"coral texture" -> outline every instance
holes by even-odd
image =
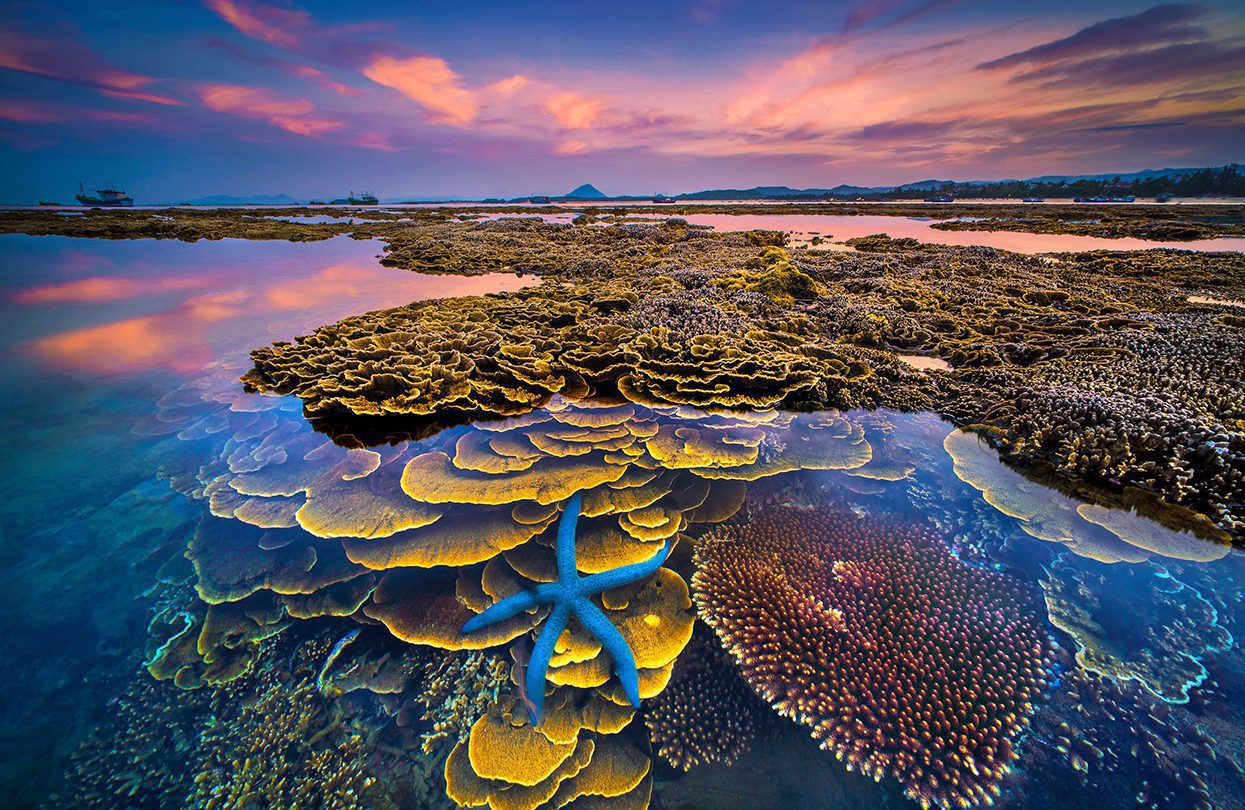
[[[1041,602],[1015,578],[962,564],[921,526],[866,520],[827,508],[776,507],[754,515],[748,523],[728,523],[701,539],[693,585],[701,615],[717,632],[750,684],[782,713],[796,719],[850,767],[875,777],[892,776],[922,805],[951,806],[989,801],[1015,758],[1012,741],[1028,722],[1049,681],[1052,645],[1041,625]]]

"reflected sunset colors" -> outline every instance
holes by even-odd
[[[471,277],[419,275],[382,267],[375,258],[378,248],[374,243],[341,238],[305,244],[249,242],[231,240],[193,245],[173,241],[94,242],[91,255],[83,254],[71,238],[5,236],[8,256],[17,255],[14,265],[28,268],[9,280],[10,287],[0,292],[5,326],[0,336],[0,349],[28,354],[62,369],[107,374],[164,370],[189,374],[222,355],[274,339],[288,339],[346,315],[403,304],[416,300],[514,290],[536,281],[502,273]]]
[[[722,231],[740,231],[756,229],[794,232],[797,243],[818,235],[830,242],[842,242],[848,239],[884,233],[893,238],[914,238],[924,243],[960,246],[986,246],[1025,254],[1101,250],[1134,250],[1164,248],[1203,251],[1245,251],[1245,238],[1206,239],[1180,242],[1165,242],[1134,238],[1108,238],[1066,234],[1048,234],[1013,231],[950,231],[931,228],[937,220],[887,216],[862,215],[742,214],[694,214],[681,217],[693,225],[707,226]]]

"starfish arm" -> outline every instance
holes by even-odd
[[[534,607],[541,601],[535,592],[528,590],[502,600],[496,603],[466,622],[460,632],[468,633],[481,629],[492,624],[506,620]]]
[[[586,597],[579,597],[571,604],[576,616],[585,629],[598,639],[613,659],[616,671],[625,693],[633,707],[639,708],[640,703],[637,665],[626,641],[617,628],[603,612]]]
[[[576,525],[581,511],[582,496],[581,492],[576,492],[568,500],[560,520],[557,533],[556,550],[557,566],[560,581],[568,584],[575,581],[578,577],[575,544]]]
[[[674,545],[674,539],[667,541],[660,551],[647,560],[585,577],[581,582],[582,593],[598,593],[604,590],[633,582],[655,573],[667,559]]]
[[[542,719],[547,671],[556,644],[567,624],[571,613],[571,607],[563,602],[556,605],[548,618],[531,654],[526,675],[526,690],[533,709],[532,726],[539,726]]]

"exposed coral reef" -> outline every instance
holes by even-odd
[[[0,232],[71,235],[104,238],[173,238],[187,240],[233,237],[298,240],[323,238],[338,233],[395,237],[394,255],[399,261],[417,263],[457,253],[456,246],[434,234],[430,237],[409,227],[453,220],[469,222],[503,214],[532,217],[567,216],[567,207],[517,204],[484,206],[465,204],[435,208],[260,208],[230,209],[178,207],[155,210],[88,209],[77,216],[60,216],[54,209],[0,212]],[[945,230],[1053,233],[1179,241],[1245,234],[1245,220],[1238,205],[1227,203],[1190,206],[1049,204],[1036,206],[1013,203],[963,201],[953,207],[915,202],[737,204],[727,202],[710,204],[642,206],[594,206],[574,219],[577,226],[600,225],[641,215],[667,217],[697,214],[814,214],[919,217],[941,220],[932,227]],[[341,223],[298,222],[300,215],[338,217]],[[493,227],[497,222],[485,219],[474,224]]]
[[[308,417],[324,423],[351,417],[411,417],[407,430],[424,418],[517,415],[545,404],[553,394],[576,396],[621,394],[636,403],[771,408],[853,407],[878,402],[887,383],[864,358],[868,352],[844,345],[837,350],[819,345],[805,316],[782,322],[754,321],[728,332],[706,332],[707,323],[696,323],[697,311],[657,309],[650,301],[678,285],[661,276],[643,281],[541,286],[524,295],[443,300],[344,320],[293,343],[255,351],[256,368],[244,380],[256,389],[298,394],[307,402]],[[897,388],[906,373],[883,358],[878,363]],[[629,311],[641,298],[651,300],[637,312]],[[742,307],[721,302],[728,313]]]
[[[353,317],[287,344],[258,349],[245,382],[259,390],[298,394],[317,426],[345,442],[424,432],[458,419],[521,414],[558,394],[620,396],[637,403],[799,409],[864,407],[933,408],[960,422],[986,424],[1011,461],[1108,488],[1136,487],[1198,512],[1235,538],[1245,529],[1245,393],[1241,352],[1245,323],[1229,306],[1191,300],[1199,294],[1225,301],[1245,297],[1245,261],[1240,254],[1150,251],[1022,256],[993,249],[940,247],[883,238],[856,240],[857,252],[822,252],[765,244],[764,233],[715,234],[678,222],[607,228],[515,221],[429,224],[447,246],[446,258],[412,264],[426,270],[473,272],[516,266],[546,275],[546,283],[517,293],[429,302]],[[950,370],[914,370],[898,354],[922,354],[949,362]]]

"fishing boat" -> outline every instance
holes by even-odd
[[[547,196],[534,196],[529,198],[529,202],[532,204],[551,204],[551,198]]]
[[[379,200],[372,192],[368,191],[363,192],[360,196],[356,197],[352,190],[348,198],[348,205],[379,205]]]
[[[676,202],[675,198],[661,194],[657,194],[652,198],[651,202],[657,204],[672,204]]]
[[[94,207],[110,207],[133,206],[134,200],[125,191],[112,188],[97,189],[94,196],[87,194],[80,182],[80,192],[75,196],[80,205]]]

